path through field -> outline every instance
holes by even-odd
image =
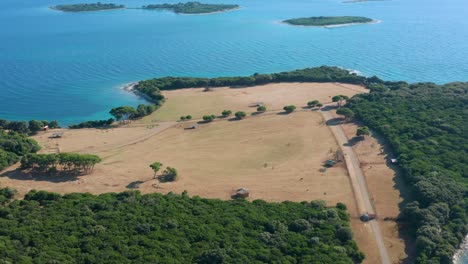
[[[340,124],[334,118],[332,114],[328,111],[328,107],[325,107],[320,111],[342,149],[345,159],[351,181],[351,183],[355,196],[359,213],[363,213],[367,212],[374,215],[375,211],[370,198],[363,172],[360,167],[360,162],[352,146],[347,146],[348,140]],[[381,263],[385,264],[389,264],[391,263],[383,238],[378,221],[373,220],[368,222],[374,235],[376,243],[378,247],[380,255]]]

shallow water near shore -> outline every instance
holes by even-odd
[[[238,4],[243,8],[231,12],[194,16],[178,15],[168,12],[131,9],[100,12],[66,13],[51,10],[48,6],[77,2],[68,0],[58,2],[50,0],[1,0],[0,8],[0,118],[20,120],[38,119],[59,120],[63,125],[94,119],[108,118],[110,108],[122,105],[136,105],[145,101],[120,88],[126,84],[143,79],[170,75],[211,77],[218,76],[251,75],[256,72],[268,73],[322,65],[335,65],[367,75],[376,75],[386,80],[427,81],[442,83],[468,79],[468,22],[465,18],[468,8],[464,0],[451,0],[443,2],[431,0],[369,2],[346,4],[338,0],[273,0],[268,2],[257,0],[235,0],[224,2]],[[383,21],[377,24],[330,28],[313,28],[289,26],[277,22],[290,18],[321,15],[326,16],[357,15]],[[136,7],[152,3],[151,1],[120,1],[112,1],[130,7]]]

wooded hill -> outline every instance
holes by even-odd
[[[363,254],[358,250],[349,227],[349,218],[344,205],[340,204],[335,207],[325,207],[321,201],[296,203],[291,202],[269,203],[259,200],[249,202],[242,200],[226,201],[189,197],[185,193],[181,195],[170,194],[166,195],[156,194],[141,195],[136,191],[97,195],[75,193],[62,196],[54,193],[32,191],[22,200],[16,200],[6,205],[12,195],[12,190],[0,190],[0,199],[5,205],[0,205],[0,260],[13,263],[49,263],[53,262],[68,263],[268,263],[357,263],[363,259]]]

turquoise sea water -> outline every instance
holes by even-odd
[[[321,65],[333,65],[355,70],[365,75],[376,75],[387,80],[426,81],[442,83],[460,80],[468,81],[468,5],[465,0],[402,0],[346,4],[338,0],[227,0],[221,2],[238,4],[244,8],[232,12],[208,15],[178,15],[168,12],[137,10],[122,10],[81,13],[61,13],[47,8],[52,5],[87,1],[17,0],[1,0],[0,5],[0,118],[20,120],[39,119],[58,119],[63,125],[86,120],[108,118],[108,111],[113,107],[123,105],[136,105],[143,101],[119,89],[123,84],[147,78],[167,75],[190,76],[219,76],[248,75],[258,72],[267,73]],[[289,18],[321,15],[359,15],[381,20],[380,24],[364,25],[327,29],[289,26],[278,22]],[[113,1],[133,7],[156,2],[152,1],[119,1]]]

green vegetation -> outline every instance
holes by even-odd
[[[350,109],[346,107],[343,107],[339,109],[336,112],[336,114],[344,116],[346,120],[350,120],[354,118],[354,112]]]
[[[67,171],[71,171],[89,174],[93,171],[95,164],[96,164],[102,161],[98,156],[94,155],[85,154],[67,153],[61,153],[59,154],[28,154],[24,156],[21,160],[21,169],[26,170],[30,170],[40,172],[56,172],[60,170]]]
[[[296,106],[292,105],[287,105],[289,106],[284,106],[283,109],[286,113],[292,113],[294,110],[295,112]]]
[[[77,124],[71,125],[68,127],[71,129],[91,128],[96,128],[107,127],[113,124],[115,120],[116,119],[110,118],[107,120],[102,120],[88,121]]]
[[[165,99],[160,93],[160,90],[170,90],[186,88],[221,87],[228,86],[236,87],[241,86],[249,86],[272,83],[287,82],[337,82],[362,85],[366,85],[382,81],[378,77],[373,77],[368,78],[351,73],[347,70],[336,67],[322,66],[321,67],[309,68],[287,72],[268,74],[257,74],[247,77],[228,77],[206,78],[184,77],[165,77],[146,80],[138,83],[135,88],[139,91],[158,101]]]
[[[74,4],[58,5],[51,8],[53,9],[65,12],[79,12],[98,11],[117,9],[121,9],[126,7],[124,5],[108,4],[97,2],[99,3],[83,4]]]
[[[166,167],[166,168],[163,172],[161,176],[158,178],[160,182],[172,182],[177,180],[179,176],[177,170],[174,168],[170,167]]]
[[[173,11],[174,13],[189,14],[200,14],[218,12],[226,11],[238,8],[240,7],[238,5],[218,4],[205,4],[197,2],[186,2],[188,3],[166,4],[168,3],[162,4],[149,5],[141,7],[144,9],[161,9]]]
[[[232,113],[232,111],[230,110],[226,110],[222,111],[222,117],[227,117],[231,115]]]
[[[23,121],[10,121],[2,119],[0,119],[0,131],[1,129],[27,134],[34,134],[43,129],[47,126],[47,127],[52,129],[56,128],[60,128],[60,127],[57,121],[49,121],[51,122],[44,120],[41,121],[37,120],[30,120],[29,122]]]
[[[206,115],[201,118],[206,122],[211,122],[217,117],[214,115]]]
[[[357,129],[356,136],[359,137],[363,137],[368,136],[370,135],[370,131],[368,127],[366,126],[362,126],[364,127],[360,127]]]
[[[262,113],[266,111],[267,110],[265,106],[261,105],[263,106],[259,106],[257,109],[258,112]]]
[[[299,18],[285,20],[282,22],[293,25],[310,26],[324,26],[339,25],[355,23],[369,23],[374,21],[369,18],[365,17],[351,16],[332,16],[328,17],[321,16],[317,17]]]
[[[163,164],[159,162],[155,162],[151,164],[150,167],[154,172],[154,173],[155,178],[157,174],[163,165]]]
[[[364,257],[352,239],[349,227],[349,217],[346,211],[340,207],[325,207],[323,202],[318,201],[297,203],[292,202],[270,203],[260,200],[250,202],[242,200],[225,201],[190,197],[185,192],[181,195],[170,194],[162,195],[157,193],[142,195],[137,191],[97,195],[76,193],[64,195],[42,191],[30,191],[23,200],[12,200],[15,191],[3,188],[0,192],[0,201],[10,204],[0,206],[0,254],[3,261],[14,263],[76,263],[234,263],[360,263]]]
[[[235,117],[238,119],[242,119],[246,117],[246,113],[242,111],[239,111],[235,113]]]
[[[319,101],[317,100],[314,100],[307,102],[307,106],[312,108],[317,106],[319,103]]]
[[[185,121],[193,119],[192,118],[192,116],[190,115],[186,115],[188,116],[181,116],[180,119],[181,121]]]
[[[37,152],[40,148],[38,144],[35,140],[28,138],[26,134],[19,133],[11,131],[0,130],[0,171],[7,167],[19,161],[21,156]]]
[[[347,106],[353,110],[357,118],[363,121],[371,128],[385,137],[395,153],[404,176],[412,191],[414,200],[404,207],[400,220],[411,224],[416,238],[417,263],[452,263],[452,256],[464,237],[468,232],[467,219],[468,199],[467,195],[468,173],[468,116],[467,112],[468,98],[468,83],[454,83],[443,85],[438,85],[431,83],[420,83],[409,85],[403,82],[381,82],[369,86],[371,93],[358,95],[349,100]]]
[[[332,101],[337,103],[338,107],[340,107],[344,104],[342,103],[350,98],[349,97],[344,95],[337,95],[333,97],[332,96]]]
[[[159,108],[163,101],[157,101],[159,102],[153,105],[146,105],[142,104],[138,105],[137,110],[133,107],[129,106],[122,106],[111,109],[109,113],[113,116],[114,116],[117,121],[125,123],[125,122],[143,117],[152,113]],[[188,116],[184,117],[187,118]]]

